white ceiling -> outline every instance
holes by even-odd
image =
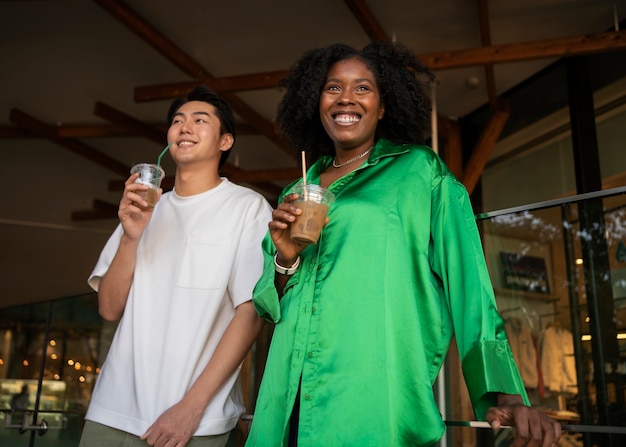
[[[49,126],[106,125],[112,124],[94,113],[95,103],[102,102],[145,123],[163,125],[169,100],[135,102],[135,88],[194,80],[104,8],[100,3],[129,8],[215,78],[286,70],[305,50],[341,41],[362,48],[370,38],[344,0],[294,1],[290,0],[217,2],[201,0],[159,1],[150,0],[108,1],[65,0],[24,1],[0,1],[0,53],[3,67],[0,71],[0,174],[6,183],[0,192],[0,306],[68,296],[89,291],[86,280],[104,242],[117,223],[115,219],[76,221],[71,218],[73,212],[92,209],[95,198],[115,205],[121,193],[109,187],[110,183],[125,178],[47,138],[17,137],[13,109]],[[495,46],[606,32],[626,16],[626,0],[499,0],[487,2],[491,43]],[[478,5],[481,0],[442,0],[436,1],[369,0],[352,2],[366,4],[387,34],[421,55],[482,47]],[[441,117],[461,117],[488,103],[483,66],[437,71],[436,106]],[[294,159],[261,134],[240,135],[230,162],[246,170],[296,167]],[[80,143],[128,166],[138,161],[155,160],[163,146],[139,136],[76,139]],[[554,61],[544,58],[494,66],[496,93],[503,93]],[[270,122],[281,94],[275,87],[237,93],[238,97]],[[174,169],[166,158],[163,165],[170,174]],[[478,81],[470,87],[468,80]]]

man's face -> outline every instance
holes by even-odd
[[[168,142],[172,143],[170,149],[170,153],[173,159],[178,165],[200,161],[214,160],[218,164],[222,151],[229,150],[233,143],[232,135],[228,133],[220,136],[220,121],[213,105],[200,101],[191,101],[182,105],[173,117],[167,134]]]

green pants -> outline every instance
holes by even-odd
[[[84,428],[80,440],[79,447],[144,447],[148,446],[147,442],[134,435],[91,421],[85,421]],[[193,436],[185,447],[225,447],[229,438],[229,433],[219,435],[203,436]]]

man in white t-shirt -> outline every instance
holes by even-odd
[[[123,446],[224,446],[244,409],[239,377],[241,363],[263,326],[251,302],[253,288],[261,274],[263,261],[261,242],[271,219],[271,207],[261,195],[219,176],[219,167],[225,162],[235,139],[234,118],[229,106],[219,95],[204,87],[199,87],[172,104],[168,112],[170,153],[176,164],[174,191],[162,195],[152,211],[144,209],[147,204],[138,193],[148,188],[136,182],[136,174],[128,177],[118,211],[120,223],[103,250],[88,282],[98,293],[99,311],[104,319],[119,323],[105,362],[98,377],[86,416],[80,447]]]

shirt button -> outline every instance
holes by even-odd
[[[307,355],[308,358],[312,358],[313,357],[313,353],[312,352],[308,352]]]
[[[310,400],[311,396],[310,398],[310,393],[309,395],[308,393],[304,395],[304,399],[306,400]]]
[[[314,305],[311,310],[312,313],[315,313],[316,312],[316,308]]]

